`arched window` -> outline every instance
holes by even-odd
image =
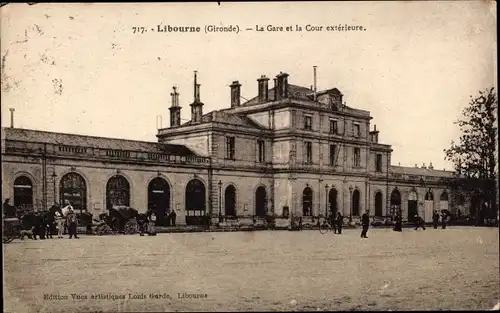
[[[79,173],[71,172],[66,174],[61,178],[60,182],[59,191],[60,205],[65,206],[69,201],[75,210],[86,211],[87,207],[86,198],[87,198],[86,191],[86,183],[83,177]]]
[[[306,187],[303,191],[303,198],[302,196],[303,204],[303,216],[310,216],[312,215],[313,201],[313,192],[311,188],[310,187]]]
[[[23,175],[16,178],[14,182],[14,194],[13,205],[19,208],[23,208],[30,209],[33,207],[33,183],[29,177]]]
[[[375,216],[378,217],[382,217],[383,213],[383,196],[381,192],[377,192],[375,195]]]
[[[329,192],[329,214],[333,215],[334,216],[336,215],[338,210],[337,203],[337,191],[335,188],[331,188]]]
[[[167,225],[168,215],[170,212],[170,187],[167,181],[161,177],[157,177],[152,179],[148,185],[148,208],[154,211],[157,218],[157,225]]]
[[[198,179],[192,179],[186,186],[185,200],[186,218],[186,225],[198,225],[203,224],[206,211],[206,189],[204,184]]]
[[[236,216],[236,190],[234,186],[230,185],[226,187],[225,192],[225,203],[224,201],[225,215],[228,216]]]
[[[259,186],[256,191],[255,196],[255,215],[260,217],[264,217],[266,215],[267,209],[267,194],[266,190],[264,186]]]
[[[130,185],[128,181],[124,176],[120,175],[115,175],[108,180],[106,187],[106,207],[108,210],[115,206],[130,206]]]
[[[433,197],[433,193],[430,191],[428,191],[425,196],[425,200],[429,201],[433,201],[434,200]]]
[[[353,191],[352,198],[352,215],[355,216],[360,216],[360,193],[358,189],[356,189]]]
[[[394,189],[391,194],[390,203],[391,216],[392,215],[397,215],[401,209],[401,194],[398,189]]]

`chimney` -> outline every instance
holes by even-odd
[[[200,87],[201,85],[197,83],[197,71],[194,71],[194,101],[191,105],[190,103],[191,109],[191,121],[194,123],[199,123],[201,122],[202,114],[202,106],[205,105],[201,102],[200,95]]]
[[[313,66],[314,78],[314,86],[313,93],[314,91],[314,96],[313,98],[315,102],[317,99],[317,66]]]
[[[230,84],[231,94],[231,108],[234,108],[240,106],[240,91],[241,83],[240,85],[238,81],[233,81],[231,85]]]
[[[274,99],[273,99],[274,101],[278,100],[278,85],[277,78],[275,78],[273,79],[274,83]]]
[[[15,109],[13,108],[9,108],[11,115],[11,124],[10,128],[14,128],[14,113]]]
[[[432,170],[434,168],[432,164],[432,163],[431,161],[428,167],[428,168]]]
[[[261,75],[261,76],[258,80],[257,78],[258,84],[258,99],[260,103],[266,102],[269,100],[268,97],[268,85],[269,77],[268,79],[265,75]]]
[[[179,104],[179,93],[175,90],[177,89],[174,85],[173,90],[174,91],[170,94],[172,98],[172,103],[170,109],[169,107],[170,115],[170,125],[171,127],[180,126],[181,117],[180,116],[180,112],[181,108]]]
[[[280,74],[276,76],[277,80],[277,98],[276,100],[284,99],[288,98],[288,83],[287,79],[289,75],[285,73],[280,72]]]

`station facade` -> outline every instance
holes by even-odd
[[[258,95],[242,103],[240,99],[241,85],[235,80],[230,87],[230,105],[224,109],[203,113],[203,104],[195,73],[194,99],[190,105],[191,120],[181,124],[179,92],[173,87],[170,110],[170,127],[158,129],[157,143],[59,133],[17,128],[2,128],[2,197],[15,206],[31,206],[42,210],[55,203],[70,201],[77,209],[99,214],[116,205],[126,205],[142,211],[153,208],[161,220],[172,210],[176,211],[178,224],[199,224],[202,216],[210,214],[228,219],[263,218],[268,215],[284,218],[290,215],[301,216],[307,222],[331,212],[340,212],[347,218],[357,220],[367,209],[373,217],[388,217],[400,208],[406,221],[418,214],[430,222],[433,210],[462,208],[462,214],[467,212],[464,200],[454,201],[443,179],[453,177],[453,172],[434,169],[432,163],[427,166],[404,167],[391,165],[391,146],[379,143],[379,130],[370,126],[370,112],[347,106],[340,91],[336,88],[320,91],[290,84],[288,74],[280,73],[273,80],[275,85],[269,88],[269,78],[262,76],[257,79]]]

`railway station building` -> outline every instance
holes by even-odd
[[[148,142],[60,133],[18,128],[2,128],[2,197],[15,206],[31,206],[37,209],[45,209],[55,203],[71,202],[76,209],[99,214],[116,205],[126,205],[142,211],[153,208],[160,220],[174,209],[177,215],[177,224],[198,225],[204,215],[222,216],[226,220],[242,220],[252,218],[302,216],[305,223],[331,212],[341,212],[345,218],[356,220],[369,208],[372,217],[390,217],[397,209],[402,209],[404,219],[410,219],[417,213],[430,222],[433,210],[447,209],[467,211],[466,199],[454,200],[443,179],[453,177],[453,172],[435,169],[432,164],[412,167],[391,165],[391,146],[379,143],[379,130],[370,124],[370,112],[345,105],[342,92],[336,88],[319,91],[289,83],[290,75],[280,72],[272,81],[264,75],[257,79],[257,96],[241,103],[241,84],[235,80],[230,86],[227,108],[205,113],[196,76],[194,80],[194,98],[188,106],[180,106],[180,95],[174,86],[171,94],[170,127],[159,129],[156,142]],[[189,109],[192,117],[188,122],[181,123],[181,109]]]

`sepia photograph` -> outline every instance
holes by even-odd
[[[492,1],[414,1],[228,2],[180,3],[0,3],[3,311],[8,313],[135,312],[500,310],[497,37],[496,3]]]

